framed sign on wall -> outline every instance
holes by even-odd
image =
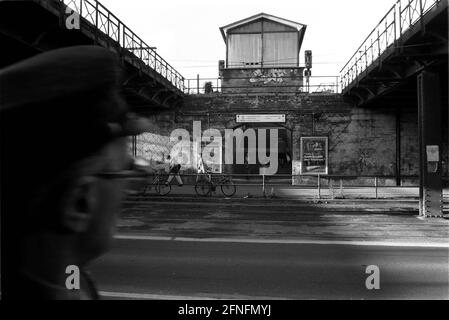
[[[300,142],[300,174],[328,174],[328,137],[301,137]]]
[[[286,118],[285,114],[237,114],[236,117],[236,122],[239,123],[284,123],[286,122]]]

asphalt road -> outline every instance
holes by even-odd
[[[137,240],[116,240],[113,250],[93,264],[91,270],[98,283],[99,288],[105,299],[127,298],[138,299],[334,299],[449,299],[448,248],[336,245],[326,244],[260,243],[230,242]],[[365,284],[366,278],[370,275],[365,272],[368,265],[377,265],[380,271],[380,290],[367,290]]]

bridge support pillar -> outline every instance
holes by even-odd
[[[441,106],[440,83],[439,75],[437,74],[424,71],[418,77],[418,119],[420,166],[420,182],[419,195],[420,197],[419,210],[420,217],[443,217],[442,202],[442,179],[441,154],[441,138],[442,134],[441,127]]]

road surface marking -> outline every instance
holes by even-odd
[[[139,299],[162,300],[217,300],[217,299],[199,296],[195,297],[196,296],[191,296],[169,295],[149,294],[137,293],[115,292],[99,291],[100,296],[107,297],[120,298],[135,299]]]
[[[441,248],[449,248],[449,243],[424,243],[402,242],[372,241],[340,241],[318,240],[285,240],[263,239],[237,239],[215,238],[198,238],[176,237],[149,236],[137,235],[116,235],[114,238],[122,240],[140,240],[163,241],[197,242],[233,243],[245,243],[268,244],[310,244],[333,245],[342,245],[365,246],[379,246],[402,247],[418,247]]]
[[[100,296],[105,297],[113,298],[132,299],[139,299],[162,300],[255,300],[253,299],[262,300],[289,300],[286,298],[275,297],[261,296],[255,296],[235,295],[211,294],[216,297],[209,297],[199,295],[197,296],[168,295],[158,294],[134,293],[123,292],[99,291]]]

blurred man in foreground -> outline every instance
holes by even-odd
[[[138,134],[149,129],[149,125],[144,119],[132,117],[125,102],[120,95],[120,67],[115,55],[103,48],[88,46],[78,46],[49,51],[0,70],[1,179],[2,249],[2,299],[97,299],[98,295],[94,285],[84,269],[89,262],[107,251],[114,233],[115,217],[120,207],[123,180],[130,171],[132,162],[128,152],[126,136]]]

